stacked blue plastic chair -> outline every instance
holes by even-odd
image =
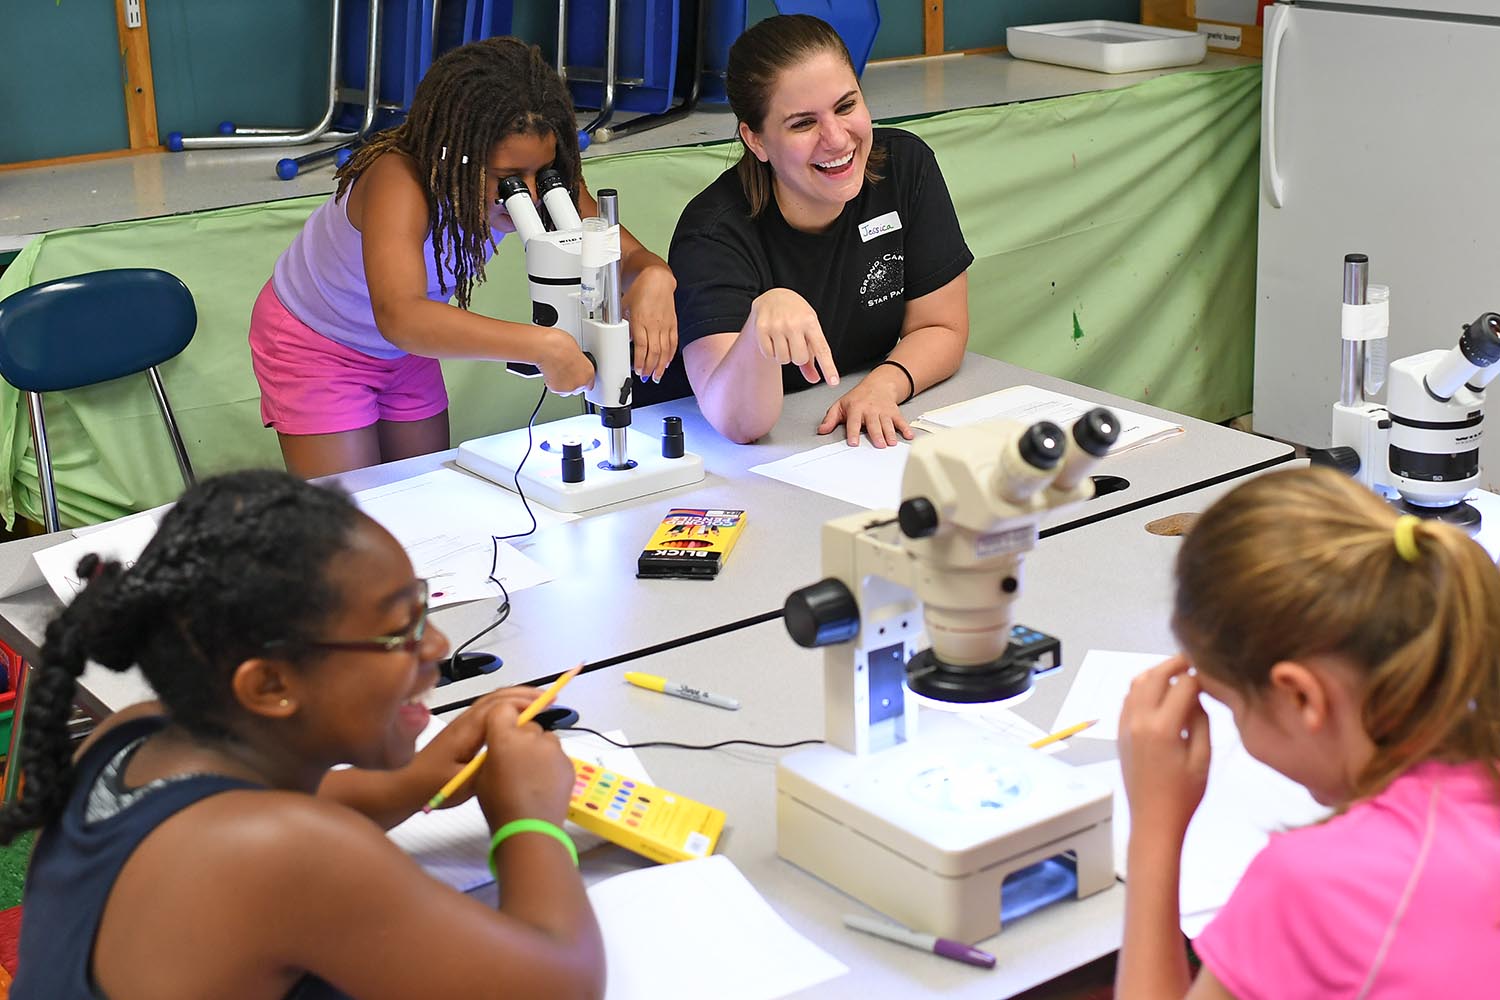
[[[778,11],[783,14],[807,14],[816,16],[827,22],[839,33],[850,53],[857,76],[861,75],[869,57],[880,23],[879,0],[775,0]]]
[[[339,141],[334,146],[279,160],[274,168],[279,178],[290,181],[307,165],[332,158],[340,167],[360,142],[373,131],[399,123],[410,105],[417,85],[437,54],[462,44],[511,31],[514,0],[331,0],[333,24],[330,41],[329,92],[327,109],[321,122],[305,129],[239,127],[230,120],[220,123],[218,136],[186,137],[180,132],[168,133],[167,144],[170,150],[240,146],[298,145],[330,139]]]

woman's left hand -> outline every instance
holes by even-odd
[[[633,347],[633,370],[644,380],[659,382],[677,350],[677,322],[674,297],[676,282],[671,270],[663,263],[654,263],[643,267],[635,277],[622,299],[623,316],[629,322]]]
[[[438,791],[474,757],[484,745],[487,717],[499,704],[512,704],[519,713],[541,694],[539,689],[528,687],[510,687],[491,692],[481,697],[465,711],[446,725],[412,760],[403,770],[414,788],[418,789],[423,803]],[[441,808],[448,808],[462,803],[474,794],[474,781],[468,781],[445,800]]]
[[[872,444],[879,449],[896,445],[902,438],[909,440],[914,437],[914,433],[900,411],[897,395],[884,385],[867,377],[837,400],[827,411],[817,430],[819,435],[831,433],[841,424],[845,426],[848,446],[858,446],[861,432],[867,433]]]

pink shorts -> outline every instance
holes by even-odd
[[[393,359],[374,358],[329,339],[302,323],[284,307],[268,281],[258,296],[252,312],[249,338],[253,367],[261,389],[261,414],[264,425],[287,435],[328,434],[360,429],[382,420],[402,422],[425,420],[446,410],[449,404],[438,360],[409,354]]]

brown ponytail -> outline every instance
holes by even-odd
[[[1363,726],[1377,749],[1353,788],[1356,799],[1373,795],[1410,766],[1427,759],[1483,762],[1500,785],[1500,572],[1483,548],[1456,529],[1435,521],[1421,521],[1414,527],[1415,559],[1403,558],[1394,542],[1398,513],[1363,487],[1331,470],[1308,467],[1253,478],[1208,508],[1187,536],[1177,558],[1173,628],[1200,670],[1253,698],[1266,686],[1274,663],[1322,654],[1339,654],[1366,671]]]

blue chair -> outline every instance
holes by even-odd
[[[0,377],[27,395],[45,526],[52,533],[60,527],[41,393],[80,388],[143,372],[148,374],[186,485],[195,483],[192,468],[156,366],[180,354],[195,333],[197,316],[192,294],[178,278],[164,271],[140,267],[92,272],[32,285],[0,301]],[[17,690],[9,751],[0,798],[12,802],[19,786],[18,755],[27,700],[29,665],[24,665],[14,680]]]
[[[195,482],[191,465],[156,366],[180,354],[195,333],[197,314],[191,293],[179,279],[164,271],[142,267],[92,272],[36,284],[0,300],[0,378],[27,394],[45,527],[51,533],[60,527],[41,393],[85,387],[142,372],[148,375],[186,485]]]
[[[843,39],[851,55],[856,77],[861,76],[870,55],[881,21],[878,0],[774,0],[777,11],[782,14],[808,14],[816,16],[829,23]]]

